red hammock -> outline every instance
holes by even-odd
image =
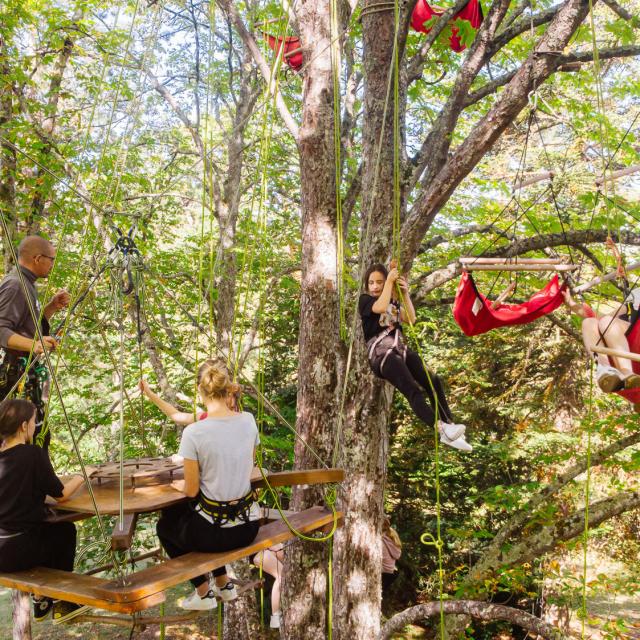
[[[431,19],[442,15],[445,11],[440,9],[436,10],[430,6],[426,0],[418,0],[418,1],[412,13],[411,24],[414,30],[424,33],[428,33],[431,28],[425,28],[424,24]],[[467,20],[475,30],[481,26],[484,18],[481,6],[479,0],[471,0],[457,13],[453,17],[451,22],[458,20]],[[450,46],[452,50],[459,53],[465,50],[466,46],[460,41],[458,28],[454,26],[450,38]]]
[[[283,37],[281,36],[277,37],[265,33],[264,35],[269,47],[274,51],[279,51],[279,45],[284,41],[283,59],[290,67],[296,71],[300,70],[303,65],[303,56],[301,50],[287,57],[287,54],[301,47],[300,40],[298,37],[292,36]]]
[[[457,291],[453,309],[454,318],[464,333],[468,336],[478,335],[497,328],[514,325],[529,323],[557,309],[563,302],[562,291],[567,287],[559,283],[558,274],[554,275],[548,284],[528,301],[522,304],[502,304],[496,309],[491,309],[491,302],[483,295],[478,292],[476,285],[471,274],[465,271],[462,275]]]
[[[640,353],[640,321],[636,321],[628,335],[627,335],[630,351],[637,354]],[[640,403],[640,388],[624,390],[614,392],[616,393],[625,399],[634,404]],[[585,304],[584,309],[588,317],[597,317],[589,305]],[[640,363],[632,360],[631,362],[634,373],[640,374]],[[611,364],[615,366],[610,357],[609,359]]]

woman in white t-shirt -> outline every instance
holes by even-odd
[[[206,408],[206,418],[193,423],[184,429],[178,454],[184,458],[184,480],[173,483],[176,488],[195,500],[188,504],[183,503],[164,510],[157,526],[157,533],[163,547],[171,558],[193,551],[206,552],[223,552],[250,545],[258,533],[260,512],[251,489],[250,479],[255,457],[255,449],[259,441],[258,430],[253,416],[246,412],[234,412],[228,408],[226,400],[232,384],[227,371],[218,361],[208,360],[198,370],[198,388],[200,397]],[[204,574],[191,580],[196,590],[179,603],[183,608],[193,610],[208,610],[216,607],[216,596],[228,601],[236,598],[236,589],[227,576],[225,566],[213,571],[215,585]]]

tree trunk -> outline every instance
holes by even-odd
[[[15,238],[16,222],[15,197],[16,151],[9,145],[3,141],[0,144],[0,212],[3,216],[9,231],[9,237],[2,232],[3,250],[3,265],[5,274],[11,268],[10,247],[11,238]],[[0,36],[0,78],[4,79],[0,87],[0,135],[9,139],[9,129],[13,114],[13,89],[10,83],[11,74],[10,61],[6,53],[6,44]]]
[[[335,420],[335,396],[341,359],[338,343],[339,323],[336,271],[337,242],[336,237],[336,184],[334,167],[333,108],[333,94],[330,40],[330,3],[320,3],[315,0],[303,0],[297,10],[306,67],[304,80],[302,122],[299,139],[302,209],[301,317],[300,321],[297,412],[296,429],[325,462],[331,458]],[[304,542],[287,547],[283,586],[284,612],[283,637],[292,640],[315,640],[326,637],[327,577],[327,545]],[[322,491],[316,487],[295,487],[292,499],[293,509],[300,509],[322,502]],[[318,463],[298,440],[295,448],[296,468],[316,467]]]

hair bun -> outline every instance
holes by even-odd
[[[200,367],[198,371],[198,387],[200,392],[204,399],[222,398],[226,397],[234,383],[231,382],[227,368],[218,360],[206,360]]]

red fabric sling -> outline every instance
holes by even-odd
[[[640,320],[635,322],[627,336],[629,347],[631,352],[636,354],[640,353]],[[623,390],[615,392],[622,397],[632,403],[640,403],[640,388],[635,389]],[[588,317],[597,317],[595,313],[589,305],[584,303],[583,308]],[[640,374],[640,363],[632,360],[631,362],[634,373]],[[615,366],[611,358],[609,357],[610,365]]]
[[[412,13],[411,24],[414,30],[424,33],[428,33],[431,29],[424,26],[424,23],[435,17],[441,16],[444,12],[440,9],[436,10],[430,6],[427,0],[418,0],[418,1]],[[479,0],[471,0],[457,13],[452,17],[452,23],[458,20],[467,20],[475,30],[481,26],[484,18],[481,5]],[[459,53],[465,50],[466,46],[461,42],[458,33],[458,28],[453,25],[450,40],[450,46],[452,50]]]
[[[298,52],[288,57],[284,57],[287,54],[301,47],[300,40],[298,37],[293,36],[281,37],[277,37],[265,33],[264,35],[269,47],[274,51],[279,51],[279,47],[284,39],[284,44],[283,59],[290,67],[297,71],[301,69],[303,65],[303,56],[301,51]]]
[[[496,328],[529,323],[557,309],[563,302],[562,292],[567,285],[560,285],[558,275],[554,275],[548,284],[528,301],[521,304],[502,304],[496,309],[491,309],[491,302],[478,291],[471,273],[464,271],[458,287],[453,308],[453,314],[457,323],[467,336],[479,335]]]

